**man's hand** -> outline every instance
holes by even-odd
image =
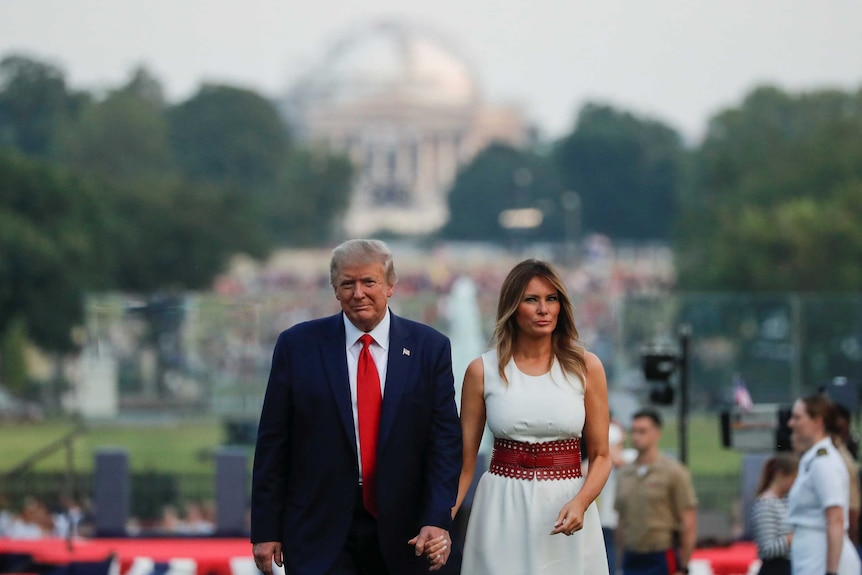
[[[417,536],[408,541],[408,545],[414,545],[416,556],[425,556],[430,562],[429,571],[435,571],[440,569],[446,564],[451,552],[451,541],[447,531],[438,527],[432,526],[423,526]]]
[[[272,562],[274,561],[279,567],[283,567],[283,559],[281,542],[261,542],[253,544],[253,554],[256,566],[265,575],[272,575]]]

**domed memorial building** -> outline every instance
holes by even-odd
[[[517,146],[525,144],[528,135],[521,113],[514,107],[486,105],[474,70],[441,35],[427,27],[398,21],[381,21],[352,30],[332,46],[323,59],[295,84],[283,102],[283,110],[294,133],[304,142],[349,155],[357,169],[349,209],[344,219],[342,232],[349,236],[366,236],[381,232],[403,235],[421,235],[437,231],[448,219],[446,196],[460,167],[492,141],[502,141]]]

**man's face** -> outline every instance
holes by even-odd
[[[660,429],[649,417],[639,417],[632,420],[631,431],[631,441],[634,448],[641,453],[648,451],[657,445],[661,436]]]
[[[394,293],[394,285],[390,285],[386,278],[385,269],[383,263],[372,263],[368,264],[346,265],[339,270],[334,285],[335,297],[340,303],[343,311],[353,325],[363,332],[368,332],[378,325],[385,315],[388,303],[388,298]]]

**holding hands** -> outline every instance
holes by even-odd
[[[446,564],[451,552],[451,543],[448,532],[441,528],[433,526],[423,526],[418,535],[408,541],[408,544],[413,545],[415,549],[416,556],[425,556],[429,562],[429,571],[435,571],[440,569]]]

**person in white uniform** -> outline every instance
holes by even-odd
[[[474,474],[479,446],[486,421],[495,438],[490,469],[482,475],[476,490],[465,539],[462,569],[464,575],[608,575],[608,566],[596,502],[612,468],[609,450],[609,418],[606,377],[600,360],[579,343],[570,301],[559,275],[549,263],[527,259],[514,267],[501,287],[495,332],[496,347],[470,363],[463,384],[461,415],[463,442],[463,464],[456,509],[463,501]],[[582,474],[580,441],[585,438],[590,468]]]
[[[859,557],[848,537],[849,477],[846,466],[830,437],[833,428],[834,406],[828,398],[821,394],[797,400],[794,404],[788,424],[791,430],[791,440],[795,450],[802,454],[799,465],[799,473],[788,495],[788,522],[794,531],[791,549],[791,567],[793,575],[859,575],[862,570]]]

